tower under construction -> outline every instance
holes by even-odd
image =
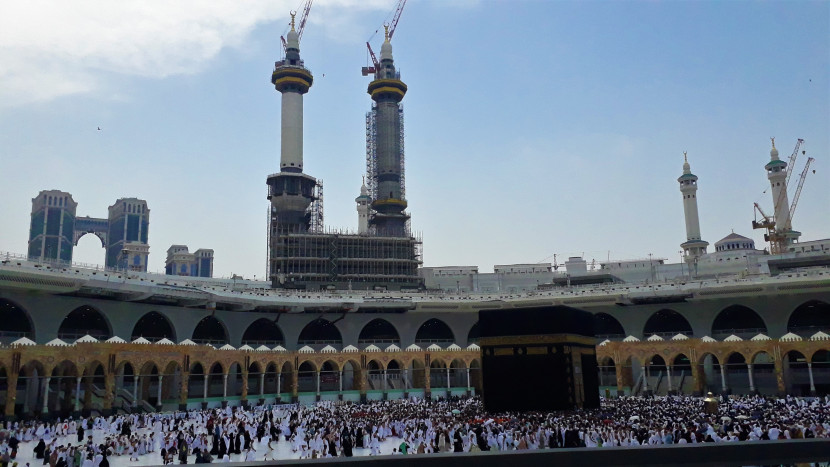
[[[394,68],[388,36],[381,51],[385,70],[370,85],[370,93],[375,103],[379,141],[377,156],[377,174],[369,176],[369,182],[375,189],[372,196],[362,192],[358,202],[363,202],[364,223],[357,232],[327,230],[323,227],[322,198],[322,183],[303,172],[303,97],[312,85],[313,77],[300,58],[299,44],[309,7],[304,12],[299,28],[295,28],[293,15],[290,30],[285,41],[285,59],[276,63],[271,81],[282,96],[281,153],[280,172],[268,177],[269,220],[268,243],[269,248],[268,271],[273,287],[312,289],[406,289],[421,288],[424,280],[418,276],[421,240],[410,234],[404,196],[402,172],[402,122],[398,105],[406,90]]]

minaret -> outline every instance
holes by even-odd
[[[708,242],[701,240],[698,210],[696,195],[698,177],[691,173],[690,166],[687,159],[687,154],[684,152],[683,174],[678,179],[683,199],[683,203],[687,240],[680,245],[683,250],[686,261],[689,265],[696,264],[698,259],[706,253]]]
[[[788,171],[787,163],[779,159],[779,153],[774,144],[774,138],[771,138],[772,144],[772,148],[770,152],[770,161],[765,166],[767,173],[768,180],[770,181],[773,201],[775,221],[775,233],[777,238],[772,241],[772,254],[784,252],[784,248],[798,239],[800,233],[792,230],[790,215],[790,210],[786,183]]]
[[[306,232],[309,228],[311,216],[308,209],[315,196],[316,179],[303,173],[303,95],[307,93],[313,82],[313,77],[300,58],[299,35],[295,28],[294,13],[291,14],[291,29],[287,35],[284,60],[276,62],[270,81],[281,94],[281,147],[280,172],[269,176],[266,181],[269,188],[268,198],[271,202],[269,221],[270,274],[273,280],[285,268],[275,260],[278,255],[279,236],[294,232]]]
[[[402,193],[401,161],[402,127],[399,106],[407,90],[407,86],[400,80],[400,75],[395,69],[389,37],[389,32],[387,27],[380,55],[380,65],[375,74],[375,78],[368,86],[368,92],[375,103],[376,117],[376,135],[377,167],[375,185],[376,198],[371,206],[375,212],[370,221],[379,235],[394,236],[408,236],[406,224],[409,216],[405,211],[407,204]]]
[[[358,234],[365,235],[369,233],[369,226],[368,226],[371,198],[364,180],[364,181],[361,187],[360,194],[355,200],[357,204],[358,220]]]
[[[268,198],[272,204],[272,210],[281,229],[285,228],[295,231],[303,231],[308,229],[308,218],[305,211],[313,199],[313,192],[316,182],[314,178],[302,173],[303,165],[303,96],[309,89],[313,81],[312,73],[305,67],[299,53],[299,36],[294,26],[294,15],[292,14],[291,29],[287,35],[285,59],[275,63],[275,69],[270,80],[281,94],[281,147],[280,172],[268,177],[269,194]]]

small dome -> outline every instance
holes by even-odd
[[[381,52],[380,57],[381,61],[384,60],[393,60],[391,43],[387,40],[385,40],[381,47]]]

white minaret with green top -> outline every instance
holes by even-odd
[[[696,194],[698,189],[697,185],[698,177],[691,172],[686,152],[684,152],[683,174],[678,179],[683,199],[683,203],[687,240],[681,244],[687,264],[697,263],[698,258],[705,254],[709,243],[701,239],[698,209]]]

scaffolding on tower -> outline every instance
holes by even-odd
[[[323,180],[317,180],[316,183],[313,196],[314,196],[313,201],[308,205],[307,212],[309,215],[309,232],[316,233],[324,232],[324,222],[323,203],[324,199],[323,194]]]

